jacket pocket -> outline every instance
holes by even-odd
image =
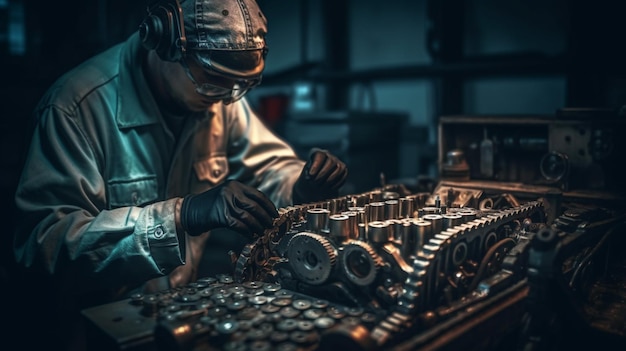
[[[219,155],[215,155],[204,159],[194,162],[194,169],[199,180],[202,181],[208,181],[213,185],[217,185],[225,179],[228,174],[229,169],[228,166],[228,162],[226,156]]]
[[[126,206],[134,206],[145,205],[153,202],[158,199],[158,188],[156,176],[152,175],[148,175],[141,178],[125,179],[115,179],[108,182],[109,203],[111,208],[114,208]]]

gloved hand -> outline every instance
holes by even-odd
[[[345,164],[335,156],[325,150],[317,148],[313,148],[309,154],[309,158],[293,188],[293,194],[292,196],[294,204],[300,204],[334,198],[338,196],[338,189],[344,184],[348,174],[347,168]]]
[[[229,228],[244,235],[261,234],[267,228],[272,227],[273,219],[278,217],[278,213],[274,205],[265,194],[254,188],[237,181],[230,180],[212,189],[196,195],[187,195],[182,202],[180,217],[182,226],[189,235],[195,236],[212,229],[219,228]]]

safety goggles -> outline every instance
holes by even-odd
[[[185,58],[183,58],[180,62],[184,69],[188,77],[194,85],[197,93],[206,97],[217,100],[220,100],[227,104],[237,101],[243,97],[249,90],[261,83],[261,76],[251,79],[236,79],[226,78],[230,81],[235,81],[231,88],[229,88],[209,83],[204,83],[200,84],[195,78]]]

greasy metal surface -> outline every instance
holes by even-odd
[[[466,192],[482,208],[456,207],[444,195],[450,194],[449,189],[431,194],[401,194],[391,186],[365,193],[280,209],[275,225],[233,257],[234,274],[203,278],[185,287],[85,310],[84,315],[122,349],[131,349],[140,344],[160,350],[283,349],[311,350],[330,346],[360,350],[387,349],[454,350],[461,346],[469,350],[488,350],[503,344],[510,348],[532,339],[529,350],[550,344],[549,328],[537,328],[568,309],[580,311],[580,322],[608,334],[624,335],[624,265],[604,272],[584,268],[606,256],[609,238],[617,237],[625,218],[622,210],[615,211],[596,206],[569,204],[559,213],[555,206],[562,206],[560,195],[542,188],[513,192],[515,186],[478,188],[471,181]],[[555,239],[556,245],[537,253],[537,241],[547,235]],[[522,192],[526,195],[554,195],[554,199],[517,197]],[[560,297],[570,305],[549,302]],[[550,222],[546,211],[554,211]],[[445,183],[456,190],[459,184]],[[357,221],[346,224],[350,217]]]

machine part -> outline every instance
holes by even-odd
[[[540,162],[540,171],[543,177],[547,180],[553,182],[557,182],[565,178],[569,171],[569,163],[567,155],[555,151],[551,151],[543,156]]]
[[[390,219],[395,219],[399,218],[399,201],[396,199],[391,199],[384,202],[385,206],[385,217],[383,218]]]
[[[468,248],[467,243],[463,241],[458,241],[454,246],[452,250],[451,260],[453,265],[458,266],[462,264],[467,258],[469,249]]]
[[[399,217],[402,218],[413,218],[414,216],[413,211],[414,213],[414,200],[408,197],[403,197],[398,200],[399,202]]]
[[[385,218],[385,203],[383,202],[371,202],[373,203],[369,203],[369,209],[368,222],[379,221],[383,221]]]
[[[304,282],[314,285],[324,284],[329,277],[335,264],[337,256],[336,250],[328,239],[318,234],[303,232],[293,236],[289,242],[288,249],[289,264],[294,273]]]
[[[499,267],[507,252],[511,250],[516,243],[512,238],[506,238],[490,246],[485,254],[469,288],[471,290],[475,289],[478,285],[480,281],[486,277],[488,273],[493,273],[500,268]]]
[[[467,189],[440,184],[428,198],[426,202],[429,206],[434,206],[436,197],[439,196],[442,200],[443,198],[447,208],[461,208],[476,207],[475,201],[476,203],[483,195],[484,191],[479,189]],[[442,212],[435,212],[440,214]]]
[[[339,253],[340,270],[344,277],[353,284],[360,286],[366,286],[371,284],[376,278],[378,269],[384,264],[381,259],[373,248],[367,243],[360,241],[349,241]]]
[[[463,223],[463,219],[461,215],[457,214],[448,213],[442,215],[443,221],[443,230],[454,227]]]
[[[358,239],[360,240],[367,241],[367,225],[364,223],[359,223],[357,224],[358,228]]]
[[[442,215],[436,214],[427,214],[422,217],[423,221],[427,221],[431,223],[431,226],[433,235],[438,233],[442,231],[443,229],[443,219]]]
[[[327,230],[328,226],[328,219],[330,215],[330,211],[328,209],[320,208],[312,208],[307,210],[307,228],[310,232],[320,234]]]
[[[486,198],[482,200],[481,200],[479,204],[479,210],[485,210],[492,209],[494,206],[494,202],[492,198]]]
[[[421,251],[421,249],[425,243],[433,237],[432,223],[428,221],[416,219],[411,222],[412,226],[412,231],[414,234],[416,240],[415,243],[415,247],[408,248],[410,250]]]
[[[525,321],[524,332],[527,336],[527,344],[523,346],[530,350],[537,350],[554,347],[555,343],[553,331],[556,326],[555,324],[554,312],[550,305],[556,302],[555,297],[550,293],[551,289],[547,289],[553,281],[555,267],[553,265],[556,252],[556,247],[559,243],[558,234],[549,228],[544,228],[535,234],[530,243],[529,258],[528,281],[530,293],[528,298],[529,306],[529,318]]]
[[[413,314],[421,312],[436,301],[442,287],[439,277],[453,274],[456,266],[446,264],[445,258],[460,241],[473,242],[477,238],[482,241],[489,232],[495,232],[503,225],[511,221],[526,218],[532,213],[541,209],[541,202],[529,202],[517,208],[503,210],[453,228],[440,233],[441,239],[435,238],[431,239],[424,245],[422,250],[412,262],[413,271],[406,279],[403,292],[398,298],[398,306],[399,310],[409,314]]]
[[[396,349],[397,343],[412,335],[423,341],[442,334],[443,327],[448,330],[455,329],[459,318],[470,317],[499,298],[500,293],[525,286],[526,267],[530,258],[532,267],[544,266],[551,269],[547,275],[557,275],[561,265],[554,265],[555,257],[553,247],[543,251],[541,244],[533,243],[534,257],[528,256],[532,236],[544,236],[545,217],[543,200],[520,202],[518,207],[504,195],[492,198],[503,205],[486,210],[450,207],[447,212],[430,213],[442,217],[442,221],[451,221],[450,215],[462,217],[463,223],[452,226],[450,222],[438,232],[429,232],[433,224],[422,219],[387,219],[368,223],[358,222],[359,239],[344,240],[345,235],[328,222],[328,235],[306,231],[308,210],[335,207],[342,216],[349,206],[358,203],[369,209],[368,200],[383,198],[382,192],[375,192],[281,209],[273,227],[252,243],[245,246],[235,264],[235,276],[222,275],[209,279],[200,279],[188,286],[150,296],[135,295],[123,308],[132,308],[141,319],[165,324],[161,331],[179,338],[170,338],[178,347],[193,344],[193,349],[199,350],[208,345],[222,349],[316,349],[321,335],[337,326],[360,328],[377,349]],[[566,285],[578,294],[591,288],[590,268],[599,268],[600,254],[609,246],[603,236],[595,235],[601,241],[596,245],[586,238],[599,226],[614,216],[588,207],[570,207],[553,223],[553,230],[568,231],[556,236],[567,249],[579,242],[587,247],[583,250],[561,250],[562,256],[572,258],[572,264],[563,265]],[[118,320],[120,340],[130,340],[128,323],[135,323],[137,316],[112,316],[110,307],[96,310],[110,327],[110,320]],[[535,317],[529,336],[537,335],[543,319]],[[350,328],[344,335],[354,345],[360,344]],[[410,197],[420,206],[425,206],[425,198]],[[537,280],[532,282],[537,290],[544,286]],[[421,241],[413,251],[413,239]]]
[[[485,251],[495,244],[498,240],[498,238],[497,234],[493,231],[491,231],[484,236],[483,240],[482,247]]]
[[[404,259],[401,253],[399,248],[395,245],[391,243],[387,243],[379,249],[379,254],[381,257],[385,257],[386,275],[393,277],[392,280],[402,280],[406,277],[407,273],[411,273],[413,269]],[[395,303],[395,297],[394,300]]]
[[[392,229],[388,222],[382,221],[374,221],[368,223],[368,227],[367,231],[368,239],[372,243],[380,245],[386,243],[390,241],[392,237],[391,229]]]
[[[343,242],[350,239],[350,238],[355,235],[351,233],[352,229],[347,215],[339,214],[329,215],[329,236],[334,240],[339,243]]]
[[[345,211],[340,214],[347,216],[348,217],[349,237],[351,239],[358,239],[358,213],[355,211]]]
[[[461,149],[452,149],[446,153],[446,157],[445,161],[442,165],[442,173],[441,178],[451,180],[466,181],[470,179],[470,169],[466,159],[464,151]]]
[[[395,242],[399,243],[401,241],[403,229],[404,222],[402,220],[396,219],[388,219],[384,221],[390,226],[391,230],[390,239]]]
[[[441,214],[441,208],[439,207],[431,206],[427,206],[420,209],[421,216],[419,217],[423,217],[425,215],[431,214],[436,215]]]
[[[466,223],[474,220],[475,219],[476,219],[477,214],[475,210],[467,208],[465,209],[463,209],[455,213],[463,217],[463,222],[465,222]]]

